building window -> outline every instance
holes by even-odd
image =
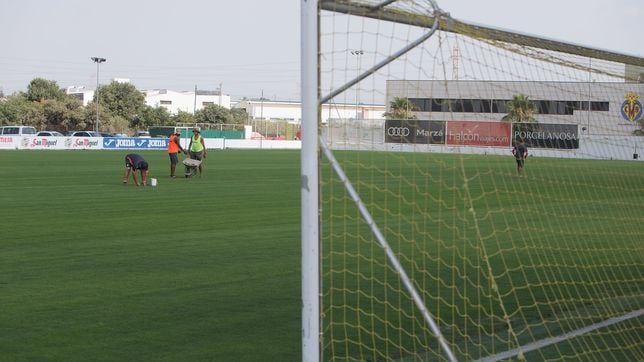
[[[414,104],[417,112],[443,112],[466,113],[508,113],[507,104],[511,100],[495,99],[446,99],[436,98],[432,99],[416,98],[409,98],[410,102]],[[533,100],[538,114],[565,115],[573,115],[574,110],[593,111],[609,111],[609,102],[568,101],[556,100]]]
[[[214,105],[214,102],[202,102],[202,106],[207,107],[205,106]]]
[[[426,112],[426,107],[425,105],[427,101],[431,101],[428,99],[410,98],[409,101],[413,106],[415,111]]]
[[[591,111],[609,111],[609,102],[591,102]]]
[[[160,103],[162,105],[171,105],[172,103],[172,101],[166,100],[161,100]]]

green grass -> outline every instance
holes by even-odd
[[[295,152],[226,151],[209,153],[204,178],[169,179],[167,154],[160,152],[140,152],[151,164],[150,175],[160,180],[157,189],[121,185],[124,151],[6,152],[0,153],[3,172],[0,182],[3,234],[0,251],[0,360],[297,360],[300,355],[300,297],[299,154]]]
[[[513,157],[459,155],[335,152],[351,180],[362,180],[353,184],[405,269],[421,291],[425,302],[460,360],[480,358],[531,342],[562,334],[636,310],[644,308],[644,227],[641,222],[644,211],[644,168],[637,162],[534,158],[528,160],[525,177],[517,177]],[[442,356],[433,337],[410,302],[403,287],[365,225],[359,220],[355,207],[345,194],[342,184],[325,167],[322,230],[324,242],[324,307],[325,348],[339,355],[375,360],[395,357],[436,359]],[[582,351],[591,355],[629,360],[644,353],[639,333],[644,332],[642,317],[633,322],[637,327],[606,336],[589,335],[543,349],[529,356],[534,359],[558,358],[562,355],[583,357]],[[511,322],[516,339],[508,330],[505,313]]]
[[[299,151],[251,151],[229,150],[209,152],[204,178],[170,179],[168,156],[162,151],[142,152],[159,184],[155,189],[121,185],[124,151],[1,151],[0,201],[2,205],[0,251],[0,360],[142,360],[295,361],[301,358],[300,237]],[[481,357],[510,348],[490,336],[508,334],[500,316],[498,296],[488,288],[490,282],[482,252],[483,245],[501,296],[523,343],[568,328],[574,329],[596,321],[598,314],[616,315],[643,307],[644,167],[638,162],[576,160],[529,158],[525,178],[517,178],[512,157],[341,152],[335,153],[355,183],[356,188],[411,275],[459,356]],[[321,213],[324,261],[325,356],[369,359],[374,356],[405,356],[399,346],[436,346],[406,299],[399,296],[395,272],[377,270],[384,258],[336,178],[324,164]],[[532,359],[556,358],[561,355],[589,358],[642,357],[642,318],[615,327],[613,332],[533,352]],[[398,328],[409,323],[417,335],[406,337]],[[345,292],[359,285],[372,296]],[[386,277],[388,289],[375,282]],[[389,302],[383,306],[378,299],[386,297]],[[378,320],[387,314],[388,324]],[[378,340],[386,334],[391,342]]]

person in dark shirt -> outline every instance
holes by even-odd
[[[123,184],[126,185],[128,181],[131,172],[133,179],[136,186],[140,186],[137,176],[137,170],[140,170],[141,176],[141,185],[146,186],[149,169],[147,161],[141,156],[137,154],[129,154],[125,156],[125,171],[123,180]]]
[[[523,141],[523,140],[518,141],[520,142],[515,143],[514,148],[513,146],[512,152],[515,158],[517,166],[517,172],[519,176],[522,176],[525,163],[525,160],[528,156],[528,152],[527,147]]]

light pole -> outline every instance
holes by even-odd
[[[356,50],[352,50],[351,53],[352,55],[356,56],[356,70],[357,74],[356,78],[360,76],[360,58],[364,53],[364,51],[360,49]],[[357,84],[356,87],[356,112],[355,117],[356,121],[358,119],[359,109],[359,84]]]
[[[99,67],[100,63],[104,62],[107,60],[105,58],[97,57],[91,57],[91,60],[95,62],[97,65],[97,76],[96,97],[96,132],[99,132]]]

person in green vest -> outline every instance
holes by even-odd
[[[193,128],[193,135],[191,138],[188,149],[190,154],[190,158],[201,161],[206,158],[206,147],[203,138],[200,134],[199,128]],[[203,162],[202,161],[198,167],[200,177],[202,174]]]

